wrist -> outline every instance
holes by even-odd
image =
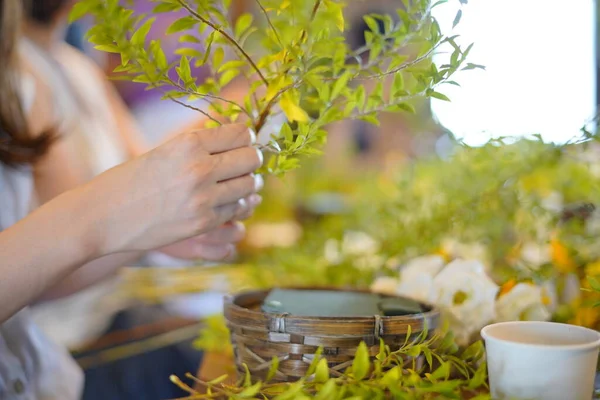
[[[107,240],[108,234],[106,219],[108,205],[106,201],[101,201],[93,185],[87,184],[70,191],[64,194],[66,200],[69,204],[67,210],[71,216],[72,222],[70,225],[71,231],[70,237],[74,238],[75,242],[75,247],[79,253],[77,258],[82,259],[86,262],[112,253]]]

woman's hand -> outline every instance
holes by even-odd
[[[262,180],[251,174],[262,164],[262,154],[252,146],[255,138],[245,125],[235,124],[183,134],[141,157],[108,171],[92,181],[87,188],[91,198],[90,210],[101,211],[95,220],[101,229],[96,230],[103,236],[96,238],[101,247],[96,251],[102,255],[125,251],[139,251],[150,250],[188,238],[205,234],[229,221],[237,220],[248,214],[250,207],[249,202],[259,202],[253,195],[261,188]]]
[[[245,230],[244,225],[240,222],[229,222],[207,233],[169,245],[159,249],[161,253],[184,260],[196,260],[200,259],[208,261],[219,261],[229,259],[235,254],[235,244],[242,240],[245,234]]]

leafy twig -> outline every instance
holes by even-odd
[[[165,79],[173,86],[191,95],[207,98],[224,102],[232,105],[237,107],[249,117],[252,117],[248,110],[243,107],[234,101],[215,95],[207,93],[201,93],[190,89],[183,86],[166,75],[165,74]]]
[[[256,133],[263,127],[272,108],[280,96],[287,91],[293,88],[297,87],[303,83],[302,78],[300,80],[281,89],[271,98],[264,108],[260,113],[257,121],[255,125]]]
[[[171,96],[168,96],[169,99],[182,106],[187,108],[198,112],[202,114],[212,121],[218,124],[218,125],[222,125],[222,123],[216,119],[206,112],[198,108],[185,103]]]
[[[260,0],[255,0],[256,4],[257,3],[265,17],[272,31],[281,47],[284,48],[283,42],[282,42],[278,32],[271,20],[266,9],[265,9]]]
[[[252,67],[265,85],[268,85],[268,82],[258,67],[247,52],[245,51],[235,39],[220,27],[215,24],[207,19],[191,8],[191,6],[184,0],[176,0],[181,6],[187,10],[189,14],[198,20],[204,23],[210,27],[217,32],[224,36],[235,48],[237,48]]]

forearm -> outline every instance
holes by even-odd
[[[90,202],[89,188],[84,187],[74,191],[70,191],[41,207],[30,215],[5,231],[0,232],[0,323],[39,297],[42,293],[82,265],[96,258],[102,246],[98,239],[102,237],[101,229],[92,215],[102,217],[98,209],[94,215],[87,208]]]
[[[44,293],[37,301],[46,301],[68,296],[85,289],[117,273],[119,269],[139,259],[145,253],[139,252],[128,252],[126,253],[116,254],[103,257],[89,262],[76,270]]]

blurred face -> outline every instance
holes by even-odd
[[[67,15],[76,0],[29,0],[28,15],[29,18],[39,24],[47,25],[59,18]]]

